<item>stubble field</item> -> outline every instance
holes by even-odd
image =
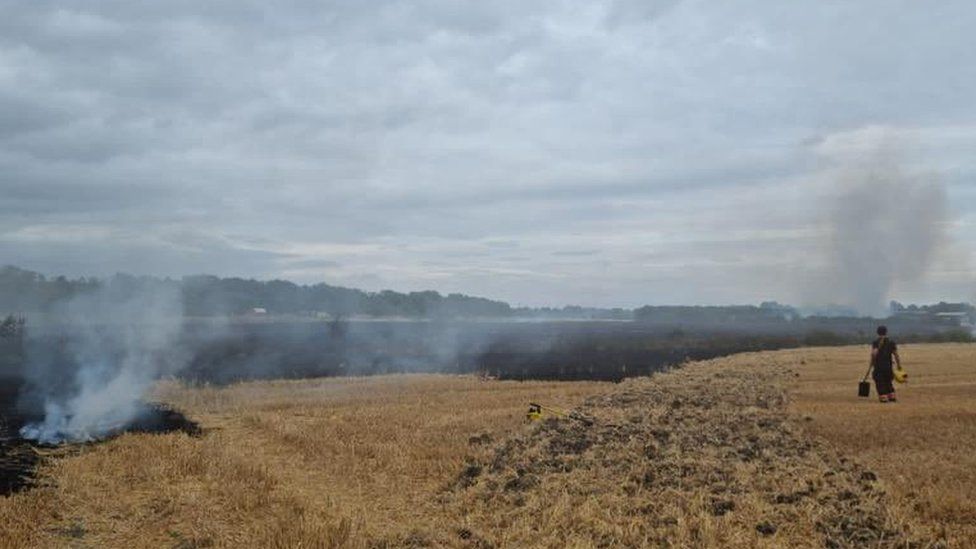
[[[811,419],[804,424],[810,434],[825,441],[837,451],[869,465],[883,480],[889,493],[891,512],[923,541],[945,541],[951,547],[976,547],[976,345],[905,345],[900,352],[910,376],[908,384],[898,387],[899,403],[878,404],[873,385],[871,399],[853,399],[856,383],[867,367],[867,350],[859,348],[828,349],[801,351],[803,374],[792,391],[793,399],[792,412]]]
[[[969,546],[976,514],[970,495],[976,492],[976,398],[976,345],[917,345],[901,351],[912,377],[896,405],[883,405],[853,396],[866,359],[864,348],[809,349],[736,355],[618,384],[506,382],[451,376],[395,376],[247,383],[221,388],[188,388],[175,383],[160,384],[154,397],[181,409],[203,426],[203,436],[127,434],[108,442],[53,451],[40,470],[37,488],[0,500],[0,547],[455,547],[806,546]],[[594,423],[554,417],[528,425],[523,417],[529,401],[578,410]]]
[[[483,381],[475,377],[414,375],[246,383],[223,388],[187,388],[171,382],[159,385],[155,397],[184,411],[205,429],[201,438],[179,433],[161,435],[127,434],[104,443],[57,451],[41,470],[38,488],[0,500],[0,547],[340,547],[403,546],[419,539],[418,527],[442,528],[436,518],[437,496],[463,466],[466,455],[524,428],[524,413],[531,399],[567,406],[610,386],[598,383],[534,383]],[[492,438],[470,443],[469,438],[487,433]]]

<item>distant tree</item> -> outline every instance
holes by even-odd
[[[0,323],[0,337],[7,339],[21,338],[25,331],[26,321],[24,317],[16,317],[13,315],[7,315]]]

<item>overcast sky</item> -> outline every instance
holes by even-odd
[[[889,296],[905,300],[974,299],[976,236],[976,67],[973,56],[976,5],[971,2],[863,1],[461,1],[98,1],[0,0],[0,261],[53,274],[106,275],[117,271],[175,276],[198,273],[332,283],[362,288],[464,292],[523,304],[629,306],[651,303],[746,303],[772,299],[795,303],[814,298],[804,288],[811,272],[830,272],[825,244],[831,209],[844,202],[849,168],[883,161],[942,188],[947,214],[936,222],[945,234],[922,274],[897,281]],[[905,200],[895,215],[913,217],[914,200]]]

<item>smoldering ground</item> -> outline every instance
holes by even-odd
[[[329,322],[296,319],[192,318],[184,316],[186,296],[175,281],[120,276],[109,280],[96,289],[62,301],[31,317],[15,353],[20,358],[2,366],[2,376],[20,387],[17,409],[28,421],[20,430],[20,436],[46,444],[95,440],[147,422],[144,395],[161,377],[178,376],[190,382],[227,383],[248,379],[285,378],[437,371],[462,372],[457,356],[478,354],[496,334],[478,324],[459,322],[349,322],[339,319]]]
[[[177,343],[183,322],[179,288],[167,283],[143,284],[136,288],[114,283],[54,305],[44,319],[28,325],[21,376],[25,382],[20,406],[39,418],[21,428],[21,436],[44,443],[91,440],[133,422],[144,409],[141,397],[159,376],[178,371],[188,358],[187,349]]]

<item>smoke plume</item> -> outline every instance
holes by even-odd
[[[43,410],[43,419],[26,425],[20,430],[23,437],[48,444],[98,439],[124,427],[145,409],[141,398],[160,375],[174,372],[186,363],[186,357],[177,344],[182,324],[182,309],[178,288],[161,284],[140,287],[136,290],[117,284],[110,284],[98,291],[80,296],[58,306],[52,321],[29,327],[33,335],[28,343],[26,376],[30,388],[28,396]]]
[[[819,282],[807,289],[815,301],[852,307],[862,314],[882,316],[886,313],[886,304],[895,288],[909,286],[923,280],[947,240],[948,212],[946,186],[935,176],[909,172],[900,163],[897,155],[890,150],[880,147],[832,172],[835,194],[827,208],[825,238],[823,244],[826,265]]]

